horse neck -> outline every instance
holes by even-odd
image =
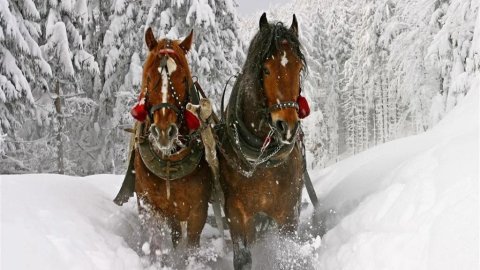
[[[266,136],[269,132],[267,119],[265,117],[265,98],[260,85],[255,81],[259,79],[247,74],[245,75],[240,75],[234,87],[235,94],[236,98],[229,108],[233,109],[237,120],[239,120],[243,122],[248,131],[257,137],[262,138]]]

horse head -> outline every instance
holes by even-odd
[[[269,24],[265,12],[260,19],[260,31],[270,32],[271,37],[271,43],[266,55],[265,54],[261,68],[261,81],[270,117],[272,127],[276,132],[279,141],[287,144],[291,143],[297,131],[299,124],[299,108],[297,100],[300,98],[300,83],[301,73],[305,64],[304,56],[301,52],[298,37],[298,26],[296,16],[293,14],[293,21],[289,29],[278,24]]]
[[[149,139],[153,145],[165,154],[171,153],[175,147],[175,142],[178,142],[178,136],[185,128],[185,107],[189,97],[189,90],[192,83],[191,75],[186,56],[191,47],[192,43],[193,31],[183,40],[155,39],[152,29],[148,28],[145,34],[145,41],[149,51],[143,70],[142,95],[145,99],[146,108],[150,119],[150,132]]]

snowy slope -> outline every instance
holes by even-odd
[[[273,248],[280,249],[284,257],[308,256],[317,269],[478,269],[478,261],[478,85],[472,89],[459,106],[434,129],[424,134],[387,143],[312,174],[329,230],[318,249],[319,241],[314,240],[304,243],[274,243]],[[131,200],[125,207],[118,207],[111,201],[121,182],[122,176],[100,175],[83,178],[54,175],[2,175],[0,180],[1,200],[1,269],[151,269],[131,247],[136,245],[138,228],[135,201]],[[206,236],[215,232],[208,226],[204,233],[201,263],[189,265],[191,269],[223,269],[231,266],[231,252],[222,258],[217,258],[218,253]],[[302,214],[304,224],[310,213],[306,211]]]
[[[323,211],[328,214],[327,223],[331,230],[324,236],[318,269],[478,269],[479,242],[478,157],[478,108],[478,82],[459,106],[431,131],[421,135],[406,138],[388,143],[353,157],[319,172],[315,187],[319,193]]]

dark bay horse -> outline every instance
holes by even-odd
[[[276,224],[282,234],[295,234],[298,225],[303,178],[303,158],[298,140],[300,127],[297,100],[300,94],[300,80],[302,71],[306,66],[298,38],[298,27],[295,15],[291,26],[287,28],[281,23],[268,23],[265,12],[260,19],[260,29],[251,42],[243,69],[235,82],[225,114],[225,125],[219,132],[220,166],[222,186],[225,197],[225,211],[228,219],[234,250],[234,269],[250,269],[252,261],[249,249],[258,232],[255,227],[265,220],[273,220],[272,224]]]
[[[160,250],[159,226],[166,223],[170,227],[173,246],[176,247],[186,235],[188,247],[198,247],[201,233],[206,222],[208,205],[212,187],[211,178],[211,173],[203,155],[202,146],[198,139],[194,137],[188,123],[187,113],[185,107],[188,102],[198,104],[198,93],[194,87],[186,56],[192,44],[193,31],[183,41],[166,39],[156,40],[150,27],[146,32],[145,38],[149,51],[147,58],[144,64],[141,98],[144,98],[148,117],[141,125],[137,124],[136,148],[134,160],[135,178],[135,190],[138,200],[138,205],[144,236],[144,245],[142,249],[147,255],[156,256]]]

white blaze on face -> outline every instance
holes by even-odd
[[[281,59],[281,64],[283,67],[287,67],[286,66],[288,62],[287,54],[286,51],[284,51]]]
[[[286,139],[289,140],[290,140],[290,139],[292,135],[290,129],[288,129],[287,132]]]
[[[165,69],[163,72],[161,67],[159,67],[158,70],[162,77],[162,84],[161,89],[162,99],[162,103],[167,103],[168,101],[168,89],[169,89],[168,85],[169,83],[167,74]],[[176,71],[177,66],[174,60],[170,57],[168,57],[167,61],[168,75],[171,76],[174,71]],[[166,108],[162,108],[162,113],[165,114],[165,112]]]

